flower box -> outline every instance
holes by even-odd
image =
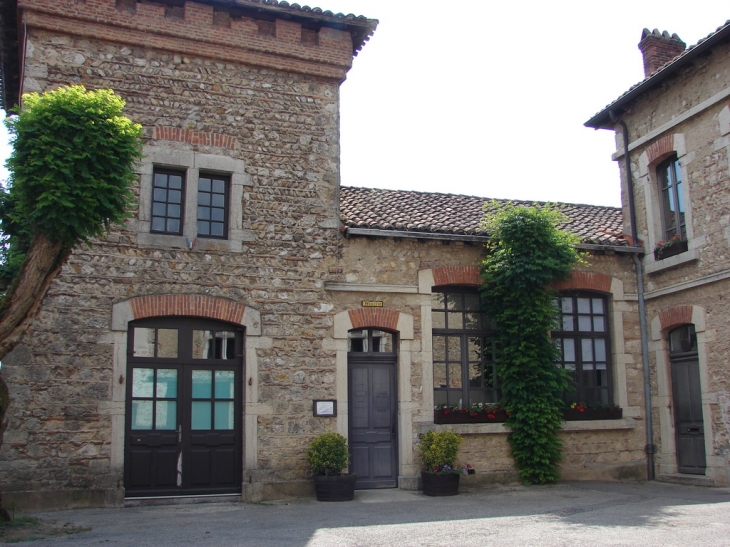
[[[663,247],[658,248],[654,250],[654,254],[655,260],[662,260],[688,251],[688,243],[685,239],[685,241],[679,241],[670,245]]]
[[[566,421],[606,420],[622,419],[622,408],[590,408],[582,407],[580,408],[567,408],[563,409],[563,416]]]
[[[481,411],[477,412],[461,411],[434,411],[434,424],[451,424],[474,423],[501,423],[506,422],[508,417],[504,409],[501,409],[490,412]]]

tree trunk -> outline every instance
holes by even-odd
[[[53,241],[42,235],[34,236],[23,267],[18,277],[13,283],[0,303],[0,362],[20,342],[29,324],[37,314],[50,284],[70,254],[72,249],[64,248],[60,242]],[[0,446],[2,446],[3,434],[7,426],[6,415],[9,402],[8,388],[0,374]],[[8,513],[2,506],[2,498],[0,492],[0,520],[10,520]]]

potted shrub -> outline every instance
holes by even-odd
[[[450,431],[443,431],[437,432],[429,431],[423,435],[420,447],[420,455],[422,467],[421,475],[424,494],[430,496],[448,496],[458,494],[459,481],[462,471],[455,468],[455,462],[462,441],[462,437]]]
[[[334,432],[329,432],[318,436],[312,442],[306,456],[314,477],[317,500],[322,501],[348,501],[354,498],[354,489],[357,476],[353,474],[343,473],[349,462],[349,455],[347,441],[342,435]]]

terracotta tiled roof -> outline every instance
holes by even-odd
[[[583,125],[595,128],[607,127],[611,126],[609,111],[613,110],[620,114],[623,106],[658,84],[694,59],[705,51],[730,38],[730,19],[713,32],[693,45],[689,46],[686,50],[652,74],[633,86],[618,98],[596,114]]]
[[[514,200],[492,200],[482,197],[448,194],[350,187],[341,187],[340,202],[341,219],[345,227],[444,234],[487,235],[478,225],[485,215],[484,204],[494,201],[500,206],[510,202],[528,206],[534,203]],[[558,204],[570,220],[563,227],[569,231],[579,235],[583,243],[616,246],[627,246],[628,242],[623,235],[623,222],[621,209],[601,206],[572,204]]]

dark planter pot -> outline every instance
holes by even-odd
[[[422,470],[421,475],[422,479],[423,493],[428,496],[453,496],[458,494],[460,474],[456,473],[429,473]]]
[[[450,424],[473,423],[502,423],[507,421],[508,416],[504,410],[500,410],[492,413],[479,412],[474,415],[467,412],[453,412],[445,413],[441,411],[434,411],[434,424]]]
[[[314,476],[316,495],[318,501],[348,501],[353,500],[354,496],[355,483],[357,478],[357,474],[345,474],[347,475],[329,476]]]
[[[655,250],[654,252],[655,260],[662,260],[666,258],[680,254],[688,251],[688,241],[681,241],[677,243],[670,246]]]
[[[563,416],[566,421],[604,420],[622,419],[622,408],[608,408],[600,409],[586,408],[582,411],[575,408],[567,408],[563,410]]]

